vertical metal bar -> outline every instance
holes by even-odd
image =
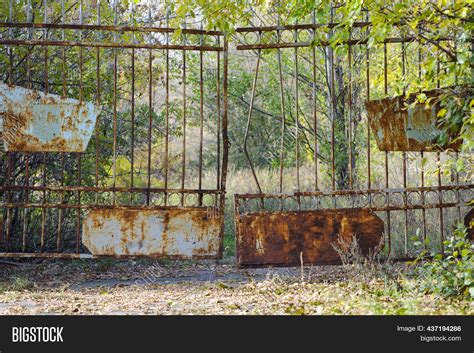
[[[454,39],[453,47],[456,60],[457,62],[457,41],[458,40]],[[455,181],[457,186],[459,186],[459,173],[456,167],[455,172]],[[459,80],[457,71],[455,71],[455,85],[458,85]],[[460,197],[459,190],[456,190],[457,202],[460,203]],[[456,166],[458,163],[459,158],[459,154],[457,151],[455,154]],[[458,213],[458,218],[461,219],[461,210],[460,206],[457,207]],[[452,0],[453,11],[454,9],[455,11],[455,0]]]
[[[223,71],[223,104],[222,127],[222,145],[223,149],[222,164],[222,173],[220,190],[224,191],[225,189],[227,173],[228,157],[228,137],[227,133],[228,117],[228,94],[228,39],[226,35],[224,36]],[[219,253],[221,254],[223,253],[224,243],[224,221],[225,199],[225,193],[223,192],[219,195],[220,199],[220,211],[221,219],[220,244]]]
[[[23,219],[22,240],[22,251],[25,252],[26,248],[27,229],[27,225],[28,209],[26,206],[23,210]],[[29,185],[29,162],[28,164],[29,157],[26,153],[25,155],[25,186],[28,187]],[[28,204],[28,189],[25,190],[24,202]]]
[[[26,62],[27,70],[27,82],[28,88],[32,89],[31,74],[31,69],[30,54],[30,50],[28,47],[27,50]],[[27,19],[27,23],[32,23],[32,17],[31,10],[32,12],[31,4],[31,0],[28,0],[27,5],[26,13]],[[30,27],[28,30],[28,39],[31,40],[32,38],[32,30]]]
[[[406,258],[408,254],[408,211],[406,207],[407,207],[407,198],[408,196],[406,191],[407,185],[407,156],[405,150],[402,155],[403,161],[403,177],[404,199],[404,207],[405,205],[404,214],[404,254]]]
[[[78,191],[78,200],[77,202],[79,206],[77,210],[76,234],[76,252],[79,253],[80,249],[81,227],[81,207],[80,209],[81,201],[81,193],[82,192]],[[78,154],[77,161],[78,159],[77,178],[78,186],[81,186],[82,180],[82,160],[80,156],[80,154]]]
[[[442,180],[441,173],[442,175],[441,164],[441,156],[440,152],[437,152],[438,177],[438,181],[439,193],[438,192],[440,206],[439,209],[440,236],[441,249],[441,253],[444,254],[444,229],[443,198],[443,193],[441,189],[442,184]],[[440,67],[439,48],[436,51],[437,56],[436,59],[436,65],[437,81],[436,86],[439,90],[440,86]]]
[[[83,93],[83,48],[81,45],[79,48],[79,99],[81,102],[84,100]],[[83,23],[83,0],[81,0],[79,4],[79,20],[81,26]],[[81,43],[83,39],[83,35],[82,30],[79,30],[79,40]],[[80,154],[77,156],[80,157]]]
[[[203,158],[203,133],[204,117],[203,104],[204,100],[203,73],[203,51],[199,51],[199,61],[200,83],[200,130],[199,137],[200,135],[199,144],[199,174],[198,178],[199,200],[199,206],[202,206],[202,200],[203,196],[201,192],[202,186],[202,180]],[[200,45],[203,46],[203,36],[201,33],[200,40]],[[202,28],[202,21],[201,23],[201,30]]]
[[[61,247],[62,237],[62,222],[63,210],[59,207],[58,218],[57,235],[56,244],[56,248],[57,252],[59,252]],[[60,183],[61,189],[64,185],[64,177],[65,161],[65,157],[64,153],[61,153],[61,170]],[[64,193],[61,191],[60,194],[60,202],[63,203],[64,197]]]
[[[352,97],[352,51],[350,43],[348,46],[348,82],[349,80],[348,87],[348,106],[349,128],[348,138],[349,140],[349,189],[353,190],[353,179],[352,160],[353,156],[352,151]],[[349,31],[349,41],[351,38],[351,34]]]
[[[133,47],[131,50],[131,75],[132,73],[131,81],[131,141],[130,166],[130,185],[133,189],[134,185],[134,166],[135,160],[134,156],[135,144],[135,50]],[[131,6],[131,12],[132,26],[135,26],[134,7],[133,1],[130,6]],[[133,205],[133,198],[134,194],[132,191],[130,194],[130,204]],[[135,34],[136,33],[132,32],[132,42],[135,43]]]
[[[96,121],[95,146],[95,185],[98,189],[99,183],[99,155],[100,151],[99,147],[100,141],[100,129],[101,123],[99,114]],[[97,91],[96,101],[98,106],[100,106],[101,98],[101,92],[100,57],[100,49],[98,46],[96,49],[96,87]],[[101,5],[100,0],[98,0],[97,5],[97,25],[101,26]],[[97,191],[95,194],[95,203],[98,204],[99,198],[99,194]],[[101,37],[101,30],[97,34],[97,41],[100,41]]]
[[[182,94],[182,126],[183,130],[182,151],[181,174],[181,189],[185,189],[186,171],[186,135],[187,113],[186,98],[187,100],[186,93],[186,78],[187,80],[186,73],[186,50],[183,50],[182,55],[182,61],[183,65],[182,78],[183,89]],[[187,34],[183,33],[183,44],[186,45],[187,41],[186,35]],[[181,204],[184,205],[184,192],[182,196]],[[186,28],[186,22],[184,22],[184,28]]]
[[[44,249],[45,235],[46,213],[44,206],[41,209],[41,228],[40,247],[42,253]],[[46,186],[46,178],[47,180],[46,173],[47,173],[46,166],[46,153],[42,153],[43,170],[42,177],[42,186]],[[46,191],[42,191],[42,203],[45,204],[46,202]]]
[[[319,191],[318,182],[318,130],[317,107],[317,98],[316,94],[317,92],[316,85],[317,81],[316,58],[316,49],[314,45],[312,48],[312,60],[313,88],[312,92],[313,104],[313,122],[314,140],[313,151],[314,167],[315,187],[315,191]],[[312,17],[312,23],[315,24],[316,22],[316,12],[317,11],[313,10]],[[313,29],[312,35],[315,42],[316,39],[316,29]]]
[[[13,84],[13,51],[12,46],[8,46],[9,66],[9,84]],[[13,12],[13,0],[9,0],[9,22],[12,22]],[[10,27],[8,30],[8,35],[11,40],[12,38],[12,30]]]
[[[422,62],[421,43],[422,42],[419,42],[418,49],[418,78],[421,83],[422,75],[422,70],[421,66]],[[425,243],[427,235],[426,222],[426,212],[425,208],[422,208],[422,212],[423,234],[423,243],[425,247],[426,245]],[[420,167],[421,175],[421,187],[424,187],[425,183],[424,176],[424,155],[423,151],[420,152],[421,164],[421,169]],[[421,199],[423,206],[425,203],[425,198],[424,191],[422,191],[421,194]],[[419,31],[421,34],[421,29]]]
[[[406,190],[407,188],[407,181],[408,177],[407,172],[407,154],[404,150],[402,154],[403,162],[403,178],[404,200],[404,207],[405,205],[404,214],[404,254],[406,258],[408,255],[408,214],[407,205],[408,201],[407,199],[408,195]],[[402,57],[402,74],[404,83],[403,88],[403,94],[405,94],[406,88],[406,61],[405,43],[403,42],[401,43]]]
[[[62,227],[63,209],[58,207],[58,219],[56,241],[56,251],[59,252],[61,247],[62,237]],[[61,55],[62,57],[62,96],[65,97],[66,95],[66,56],[65,47],[62,47]],[[60,152],[61,160],[61,165],[60,184],[61,188],[60,197],[60,203],[63,203],[64,198],[64,194],[62,188],[64,185],[64,152]],[[61,0],[61,22],[65,24],[65,0]],[[65,32],[63,28],[62,33],[62,40],[65,41]]]
[[[165,85],[165,143],[164,147],[165,151],[164,152],[165,156],[164,167],[164,188],[167,189],[168,187],[169,151],[169,51],[167,48],[165,51],[166,68]],[[166,27],[169,27],[169,11],[167,8],[166,15]],[[169,33],[166,33],[165,36],[167,46],[169,43]],[[167,206],[167,194],[165,191],[164,198],[164,202]]]
[[[221,147],[221,137],[220,133],[221,125],[221,95],[220,78],[221,80],[220,73],[220,52],[217,52],[217,64],[216,62],[217,68],[216,86],[217,106],[217,161],[216,170],[217,176],[216,185],[216,189],[220,189],[220,175],[221,171],[220,169]],[[217,43],[220,47],[220,36],[217,36]]]
[[[117,53],[117,48],[113,48],[113,110],[113,155],[112,176],[113,180],[112,181],[113,188],[117,187],[116,186],[116,171],[117,149],[117,60],[118,62]],[[113,6],[114,16],[114,25],[117,25],[117,2],[114,2]],[[113,197],[113,205],[117,204],[116,203],[116,194],[114,189],[112,197]],[[117,32],[113,32],[113,42],[116,43],[117,41]]]
[[[370,190],[371,188],[371,150],[370,146],[371,136],[369,122],[367,119],[367,189]],[[367,43],[366,48],[366,80],[367,100],[370,100],[370,58],[369,47]],[[366,17],[366,21],[369,22],[369,16],[367,10]],[[367,28],[366,35],[369,35],[369,31]],[[369,195],[369,205],[371,200]]]
[[[49,90],[48,73],[48,47],[46,44],[44,47],[44,91],[47,95]],[[41,226],[40,247],[42,253],[44,249],[45,237],[46,210],[43,206],[41,209]],[[45,187],[46,185],[47,172],[46,153],[42,152],[43,167],[42,183]],[[44,23],[48,23],[48,4],[47,0],[44,0]],[[48,41],[48,32],[46,27],[43,32],[43,36],[44,40]],[[46,202],[46,191],[42,191],[42,203],[45,204]]]
[[[48,54],[48,46],[44,44],[43,50],[44,48],[44,76],[45,74],[44,80],[45,89],[44,87],[45,94],[49,92],[48,71],[48,59],[49,61]],[[48,4],[47,0],[44,0],[44,23],[48,23]],[[46,28],[45,28],[43,32],[43,37],[46,42],[48,39],[48,32]]]
[[[76,252],[79,253],[80,249],[81,227],[81,207],[80,209],[81,201],[81,193],[82,192],[78,191],[77,196],[78,198],[77,203],[79,206],[77,210],[76,233]],[[83,48],[82,45],[79,49],[79,100],[82,102],[84,98],[83,89]],[[81,186],[82,180],[82,153],[77,153],[77,166],[78,164],[77,173],[77,178],[78,186]],[[83,23],[83,1],[81,0],[79,9],[80,13],[79,15],[79,19],[81,26]],[[83,37],[82,30],[80,30],[79,35],[79,39],[82,43]]]
[[[456,37],[454,37],[453,42],[453,50],[455,58],[455,62],[457,62],[457,49],[458,45],[457,42]],[[459,76],[458,78],[458,73],[455,69],[454,73],[455,83],[456,87],[458,84]],[[456,0],[452,0],[452,10],[455,11],[456,11]],[[472,44],[472,41],[471,42]]]
[[[295,91],[295,131],[296,165],[296,189],[299,193],[300,189],[300,159],[299,136],[299,101],[298,78],[299,74],[298,55],[298,49],[296,46],[294,49],[294,73],[295,85],[294,89]],[[295,44],[298,40],[298,33],[296,29],[294,31],[294,38]],[[299,199],[298,202],[299,205]]]
[[[421,185],[422,189],[425,185],[424,160],[424,152],[422,151],[420,152],[421,162],[421,166],[420,170],[421,174]],[[427,236],[426,219],[426,209],[422,207],[422,211],[423,231],[423,241],[425,241]],[[425,198],[424,191],[422,191],[421,194],[421,199],[423,206],[425,203]]]
[[[9,250],[10,244],[11,231],[12,221],[12,214],[11,209],[9,206],[7,209],[7,218],[6,233],[5,246],[7,251]],[[7,172],[7,185],[10,186],[12,185],[12,152],[9,151],[7,154],[8,163]],[[12,193],[9,189],[8,194],[8,202],[11,203],[12,201]]]
[[[6,211],[7,211],[7,218],[5,243],[6,250],[8,251],[10,246],[10,242],[12,222],[12,214],[11,209],[9,206]],[[12,182],[12,152],[8,151],[7,154],[8,163],[7,172],[7,185],[11,186]],[[9,84],[13,84],[13,56],[12,47],[10,46],[8,47],[9,65]],[[12,20],[13,12],[13,7],[12,1],[14,0],[9,0],[9,22],[13,21]],[[8,202],[11,203],[12,201],[12,192],[9,190],[7,194],[8,196]],[[9,38],[12,38],[11,28],[9,28],[8,33]]]
[[[28,212],[29,210],[26,206],[23,210],[23,218],[22,241],[22,251],[24,252],[26,249],[26,242],[28,226]],[[31,75],[30,48],[27,48],[26,60],[27,72],[27,87],[31,89],[32,88]],[[25,159],[25,183],[28,188],[29,184],[29,155],[25,153],[24,157]],[[26,12],[27,22],[31,24],[31,0],[28,0],[27,5]],[[25,191],[24,202],[27,203],[29,202],[29,191],[27,188]],[[28,29],[28,39],[31,39],[32,35],[31,29]]]
[[[335,90],[335,86],[334,82],[335,78],[334,65],[334,51],[332,47],[328,47],[330,55],[330,72],[328,73],[330,76],[330,87],[331,119],[331,184],[333,192],[336,188],[335,183],[336,179],[335,172],[335,127],[336,111]],[[335,22],[334,21],[334,5],[332,0],[331,3],[331,9],[330,13],[331,23]],[[329,33],[331,37],[333,34],[332,29]]]
[[[253,177],[257,186],[259,193],[262,193],[262,191],[252,162],[247,148],[248,138],[250,129],[253,110],[257,82],[260,63],[261,54],[261,50],[259,48],[257,51],[257,59],[255,69],[255,73],[253,81],[250,101],[249,106],[249,110],[247,123],[244,138],[244,153],[246,157],[252,172]],[[261,34],[259,32],[259,37]]]
[[[443,194],[441,188],[442,184],[441,179],[441,159],[439,151],[437,154],[438,172],[439,201],[440,205],[439,210],[440,234],[441,249],[441,253],[444,254],[444,230],[443,199]]]
[[[456,190],[457,200],[458,205],[457,207],[459,220],[461,220],[461,209],[459,205],[461,199],[460,198],[459,189]],[[455,57],[457,63],[457,46],[458,48],[457,40],[458,39],[454,38],[453,48]],[[459,173],[456,167],[455,172],[455,181],[457,186],[459,186]],[[455,71],[455,84],[457,87],[459,80],[458,73],[459,72]],[[455,154],[456,166],[458,163],[459,158],[459,154],[457,151]],[[455,7],[456,1],[452,0],[452,3],[453,11],[455,11]]]
[[[461,212],[461,208],[459,205],[461,201],[459,189],[457,189],[456,192],[458,207],[457,205],[458,215],[458,219],[461,220],[461,216],[462,216]],[[455,181],[457,187],[458,185],[459,187],[460,183],[459,173],[456,167],[455,171]],[[455,156],[456,166],[458,165],[459,155],[458,151],[457,153],[456,151]]]
[[[285,105],[284,95],[283,76],[281,54],[281,49],[278,47],[277,52],[279,75],[280,110],[281,116],[281,130],[280,153],[280,161],[279,192],[282,193],[283,191],[283,179],[284,169],[285,147],[285,134],[286,128]],[[277,37],[279,43],[281,41],[281,35],[280,30],[277,30]],[[280,15],[278,15],[278,27],[280,24]]]
[[[66,74],[67,76],[66,67],[66,48],[62,46],[62,96],[66,98]],[[65,21],[65,0],[61,0],[61,21],[64,25]],[[65,31],[63,28],[62,32],[62,36],[61,37],[64,42],[65,40]]]
[[[387,77],[388,72],[387,64],[388,66],[387,59],[387,43],[384,43],[384,93],[386,97],[388,94],[388,82]],[[391,253],[391,215],[388,209],[386,213],[387,218],[387,222],[388,252],[389,257]],[[389,157],[388,151],[385,151],[385,186],[388,190],[389,186],[389,171],[388,167]],[[386,196],[387,202],[387,206],[389,206],[389,194],[387,191]]]

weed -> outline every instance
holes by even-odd
[[[474,281],[473,277],[474,269],[474,246],[468,238],[466,227],[460,222],[452,234],[444,243],[445,250],[444,254],[432,254],[428,257],[427,251],[422,251],[420,256],[414,262],[415,264],[422,263],[416,268],[415,273],[418,278],[419,289],[426,293],[436,293],[447,297],[474,298]],[[420,242],[418,246],[424,246]]]
[[[102,258],[101,258],[97,260],[98,269],[99,271],[104,272],[109,270],[113,267],[114,263],[114,259],[106,257]]]
[[[402,290],[400,278],[400,273],[393,265],[389,257],[382,260],[381,254],[384,244],[383,237],[375,248],[369,250],[367,254],[364,254],[360,246],[356,235],[355,234],[349,242],[341,237],[339,237],[336,243],[331,245],[338,254],[347,275],[351,278],[362,283],[377,280],[383,280],[384,288],[390,288],[394,286],[398,290]]]
[[[15,291],[23,291],[27,290],[32,289],[34,285],[32,281],[30,281],[27,277],[23,276],[15,276],[17,277],[13,277],[11,282],[9,286],[8,285],[8,290]]]

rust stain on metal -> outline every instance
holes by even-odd
[[[5,151],[46,152],[84,152],[87,146],[95,126],[99,108],[92,103],[69,98],[65,98],[52,94],[45,94],[39,91],[24,88],[0,83],[0,129],[4,143]]]
[[[93,255],[124,256],[145,256],[183,258],[221,258],[220,242],[221,238],[220,225],[220,217],[209,213],[206,209],[200,208],[151,210],[143,210],[120,208],[113,209],[97,209],[91,211],[83,223],[83,229],[82,242]]]
[[[460,143],[451,144],[446,146],[440,146],[437,142],[437,137],[441,134],[441,130],[437,126],[437,119],[438,105],[434,104],[428,107],[420,103],[407,107],[406,104],[414,100],[415,96],[411,97],[407,100],[402,96],[388,98],[366,102],[370,127],[375,137],[379,150],[384,151],[438,151],[448,149],[459,150]],[[428,97],[432,97],[436,95],[436,91],[424,92]],[[458,133],[455,131],[452,137]]]
[[[474,209],[471,209],[467,214],[464,219],[464,224],[465,226],[468,230],[468,239],[474,241]]]
[[[243,214],[237,221],[237,261],[240,266],[291,265],[300,265],[300,253],[303,253],[303,260],[305,264],[315,264],[319,265],[340,263],[340,258],[333,247],[340,236],[346,242],[351,242],[353,235],[357,236],[362,250],[365,254],[380,243],[384,229],[383,221],[372,211],[364,209],[341,210],[319,210],[292,212],[264,212]]]

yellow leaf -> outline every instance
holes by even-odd
[[[444,117],[446,115],[447,111],[445,108],[443,108],[438,112],[437,116],[440,117]]]

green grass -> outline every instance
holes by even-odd
[[[236,255],[236,250],[235,237],[233,233],[226,233],[224,236],[224,258],[230,258]]]
[[[0,293],[3,293],[7,291],[20,292],[27,290],[30,290],[34,288],[34,282],[30,280],[27,276],[26,276],[22,274],[14,276],[0,283]]]

